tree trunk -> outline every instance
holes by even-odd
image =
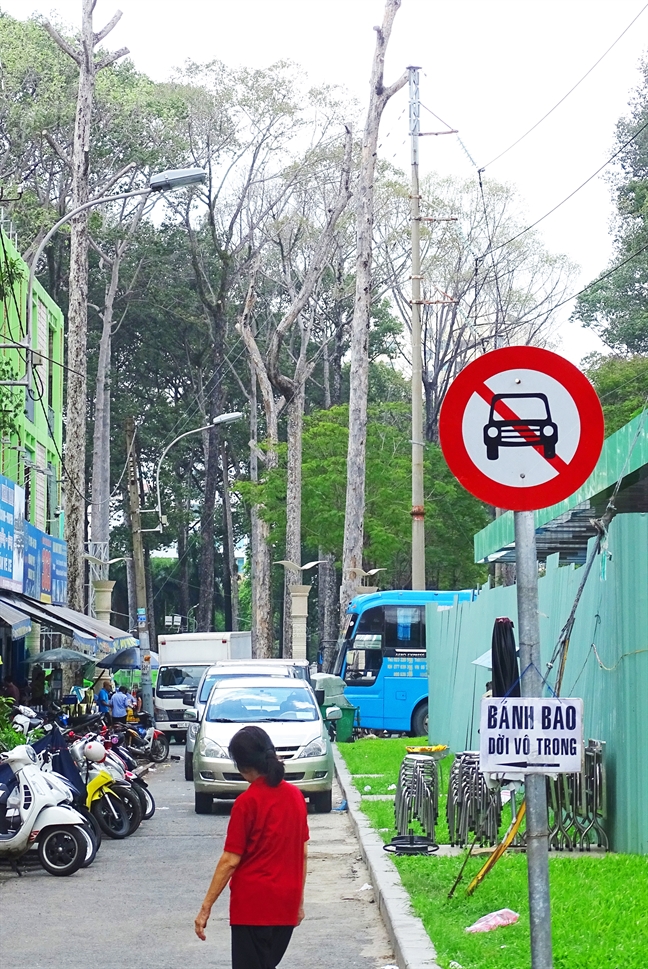
[[[213,626],[214,603],[215,535],[214,521],[215,513],[215,502],[219,473],[219,451],[218,432],[215,427],[207,431],[207,454],[203,504],[201,515],[201,539],[199,569],[200,592],[197,613],[197,631],[211,631]]]
[[[272,590],[270,548],[270,525],[260,517],[258,506],[255,514],[256,522],[256,548],[254,552],[252,598],[252,612],[255,631],[256,656],[261,657],[273,657],[273,627]],[[252,280],[249,290],[244,311],[237,325],[247,349],[251,365],[260,389],[266,418],[266,438],[267,448],[264,458],[267,471],[277,467],[278,421],[278,411],[279,407],[249,323],[249,318],[254,301]]]
[[[84,549],[86,513],[85,496],[86,484],[87,336],[88,258],[88,215],[85,211],[71,220],[67,353],[69,370],[67,384],[65,466],[67,482],[65,492],[66,513],[65,520],[65,537],[68,544],[68,600],[70,607],[83,613],[85,568]],[[82,25],[79,45],[74,48],[45,20],[44,27],[60,48],[78,64],[79,76],[75,123],[71,160],[72,178],[71,205],[73,210],[89,201],[89,172],[91,121],[96,73],[128,52],[124,49],[95,60],[94,49],[110,32],[121,17],[121,13],[116,14],[104,29],[95,34],[93,30],[93,12],[97,0],[82,0]]]
[[[187,523],[184,519],[178,530],[177,540],[178,546],[178,555],[180,576],[179,577],[179,608],[183,621],[186,625],[188,631],[188,620],[190,605],[189,574],[188,535]],[[184,512],[184,498],[182,504]]]
[[[299,386],[288,405],[286,518],[286,559],[301,566],[301,497],[302,475],[302,436],[305,394],[304,383],[300,381]],[[292,608],[291,587],[302,582],[301,575],[285,568],[284,587],[283,656],[287,658],[292,657]]]
[[[157,637],[155,611],[154,592],[151,559],[151,552],[146,546],[144,550],[147,604],[147,616],[148,620],[150,645],[153,650],[157,652]]]
[[[325,552],[320,547],[318,557],[320,561],[318,576],[318,604],[320,620],[320,648],[323,655],[323,669],[328,670],[334,652],[338,634],[338,597],[337,580],[334,554]]]
[[[226,447],[223,443],[221,450],[222,486],[223,520],[224,524],[223,535],[223,545],[224,559],[226,566],[226,572],[229,576],[229,588],[231,621],[230,630],[239,631],[239,606],[238,569],[236,563],[235,544],[229,478],[229,461]]]
[[[365,477],[367,406],[369,368],[368,343],[371,301],[371,280],[374,214],[374,179],[380,121],[386,102],[407,83],[407,73],[388,89],[383,86],[384,59],[395,15],[402,0],[387,0],[381,29],[376,28],[377,38],[372,70],[370,100],[364,133],[357,199],[357,221],[356,290],[351,335],[349,424],[349,437],[347,463],[347,481],[340,609],[341,622],[349,603],[359,588],[359,575],[352,575],[351,570],[362,568],[363,528],[365,505]]]

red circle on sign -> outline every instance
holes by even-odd
[[[557,354],[538,347],[519,346],[494,350],[476,359],[461,371],[448,389],[440,412],[439,427],[440,442],[448,466],[463,486],[480,500],[500,508],[519,511],[540,509],[558,503],[573,494],[586,480],[593,470],[600,455],[604,436],[604,419],[599,399],[591,383],[577,367]],[[474,394],[486,399],[486,393],[493,397],[493,391],[484,386],[485,381],[495,376],[516,369],[536,371],[558,382],[572,399],[580,421],[580,436],[574,453],[568,463],[557,456],[547,461],[559,473],[546,482],[526,487],[514,487],[492,479],[477,466],[468,452],[464,439],[464,413]]]

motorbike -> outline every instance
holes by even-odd
[[[15,785],[12,781],[0,783],[0,856],[14,863],[37,843],[39,861],[44,869],[54,876],[68,876],[78,871],[85,861],[88,850],[88,843],[83,828],[85,819],[71,806],[69,793],[65,793],[40,770],[36,753],[30,745],[20,745],[0,755],[0,765],[6,765],[15,776],[18,788],[17,810],[12,813],[7,810],[9,799]]]
[[[139,826],[142,820],[142,806],[139,795],[125,778],[123,769],[107,759],[107,752],[101,741],[82,738],[72,744],[69,749],[73,760],[79,769],[88,791],[88,806],[106,835],[115,839],[121,839],[133,833]]]
[[[109,734],[101,738],[107,752],[107,764],[112,764],[116,770],[123,771],[123,778],[128,781],[141,800],[142,820],[149,820],[155,814],[155,802],[146,782],[143,778],[136,773],[137,765],[136,761],[125,747],[119,743],[119,736]]]
[[[138,716],[139,724],[115,724],[114,729],[123,744],[133,756],[149,758],[156,763],[160,763],[166,760],[169,754],[169,740],[163,732],[156,729],[153,718],[148,713],[140,713]]]

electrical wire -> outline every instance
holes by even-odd
[[[593,173],[567,196],[533,223],[506,241],[495,247],[492,251],[495,252],[502,248],[509,245],[534,228],[545,219],[552,214],[575,195],[599,174],[610,164],[641,134],[648,128],[648,120],[616,151]]]
[[[641,9],[629,24],[592,66],[560,100],[530,128],[515,141],[486,164],[487,165],[481,166],[485,169],[492,165],[520,143],[525,138],[532,132],[560,106],[598,66],[641,16],[648,7],[648,2]]]

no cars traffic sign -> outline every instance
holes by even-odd
[[[575,492],[590,475],[600,455],[604,432],[603,414],[596,392],[584,374],[563,357],[541,348],[520,346],[494,350],[474,360],[459,373],[446,394],[441,411],[439,426],[441,447],[450,469],[466,489],[481,500],[500,508],[521,511],[535,510],[557,503]]]

